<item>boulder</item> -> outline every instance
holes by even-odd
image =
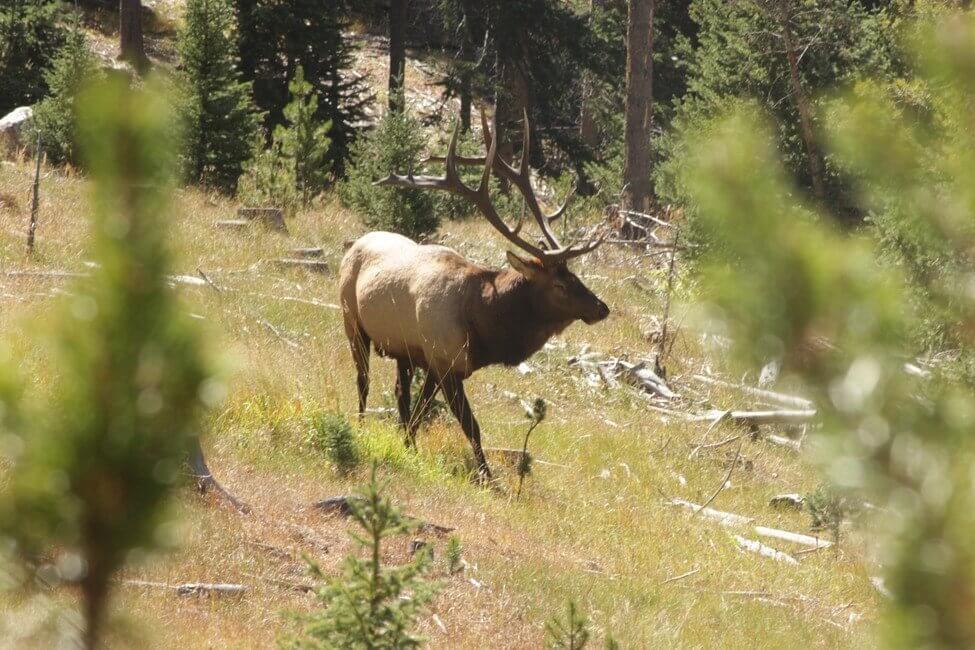
[[[5,156],[28,145],[24,140],[29,124],[33,117],[33,108],[25,106],[16,109],[0,119],[0,156]]]

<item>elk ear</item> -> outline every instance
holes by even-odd
[[[506,252],[508,263],[517,271],[530,280],[534,279],[541,271],[541,266],[539,262],[532,258],[526,259],[521,257],[510,251]]]

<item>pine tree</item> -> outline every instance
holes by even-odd
[[[327,135],[331,127],[331,122],[319,123],[317,119],[318,100],[310,83],[305,80],[303,66],[298,66],[294,78],[289,85],[292,100],[284,109],[286,124],[277,126],[274,133],[274,141],[280,143],[281,153],[290,160],[294,167],[296,190],[300,193],[302,205],[308,205],[312,197],[325,187],[329,170],[329,162],[327,158],[331,142]]]
[[[77,26],[69,34],[65,44],[58,53],[45,77],[51,93],[35,107],[34,121],[41,134],[44,150],[50,161],[55,163],[76,162],[74,128],[76,120],[75,101],[76,97],[85,84],[96,80],[102,75],[84,35]]]
[[[354,553],[346,558],[343,574],[315,592],[324,609],[300,618],[306,623],[302,637],[292,641],[289,647],[306,649],[397,650],[422,647],[422,640],[413,633],[418,615],[435,594],[435,588],[421,577],[432,561],[428,552],[419,552],[413,561],[403,566],[388,568],[382,567],[382,543],[386,538],[414,530],[415,524],[404,517],[382,493],[383,487],[378,481],[374,464],[369,484],[362,494],[348,500],[352,518],[362,529],[364,536],[353,534],[353,539],[366,558]],[[311,568],[314,575],[324,577],[320,569],[312,563]]]
[[[183,168],[187,180],[204,184],[228,192],[234,191],[245,164],[251,158],[254,139],[258,131],[260,119],[251,98],[251,83],[242,81],[237,66],[232,37],[235,28],[233,15],[227,0],[188,0],[185,11],[185,25],[179,36],[179,51],[183,65],[182,82],[184,95],[179,107],[184,140]]]
[[[365,118],[364,107],[371,99],[366,86],[351,72],[353,52],[352,46],[342,33],[346,26],[346,3],[341,0],[294,0],[285,3],[274,0],[234,0],[240,28],[237,43],[244,78],[253,82],[255,103],[266,114],[265,125],[270,132],[285,120],[284,107],[289,103],[289,84],[300,65],[318,100],[316,118],[319,123],[331,122],[330,136],[333,144],[328,155],[331,169],[341,177],[358,126]]]
[[[45,74],[49,68],[56,53],[60,51],[66,37],[66,31],[60,23],[62,9],[60,3],[54,0],[4,0],[0,5],[0,116],[19,106],[35,104],[47,93]]]
[[[32,566],[58,557],[75,559],[76,573],[64,577],[78,581],[83,599],[86,647],[95,648],[102,637],[112,577],[132,549],[156,546],[163,506],[197,437],[201,386],[207,378],[199,342],[183,309],[167,284],[169,265],[166,231],[173,158],[168,151],[172,126],[161,95],[130,90],[124,80],[116,79],[84,93],[79,100],[79,142],[95,186],[91,251],[95,264],[90,278],[78,283],[55,316],[46,319],[54,328],[52,346],[59,377],[52,395],[13,424],[19,452],[4,461],[11,463],[0,501],[0,532],[17,542],[17,550]]]

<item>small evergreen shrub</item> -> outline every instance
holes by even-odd
[[[317,450],[325,452],[340,472],[347,473],[356,467],[360,457],[352,427],[345,417],[337,413],[325,413],[316,417],[311,421],[308,434],[308,442]]]
[[[267,151],[260,151],[262,142],[258,140],[255,155],[240,183],[238,194],[242,201],[251,205],[276,206],[292,214],[299,206],[306,206],[325,188],[329,175],[328,153],[331,142],[327,135],[331,123],[319,123],[316,117],[318,99],[309,83],[305,81],[303,70],[300,65],[290,86],[292,101],[284,109],[286,125],[280,125],[275,129],[271,146]]]
[[[460,540],[456,535],[452,535],[448,540],[444,553],[444,556],[447,567],[448,574],[452,575],[457,573],[462,570],[463,566],[462,554],[463,550]]]
[[[247,206],[280,208],[288,215],[293,215],[301,203],[294,166],[284,152],[280,141],[273,141],[268,149],[264,149],[263,137],[259,136],[255,141],[253,158],[247,163],[244,174],[240,179],[237,192],[238,199]]]
[[[289,85],[292,101],[283,109],[287,126],[278,125],[274,132],[274,140],[281,143],[281,151],[293,164],[297,190],[300,194],[302,205],[308,205],[313,197],[324,189],[328,176],[330,165],[327,157],[331,142],[327,135],[331,127],[331,122],[320,123],[316,118],[318,107],[318,97],[313,91],[312,85],[306,81],[302,66],[298,66],[294,78]]]
[[[227,0],[188,0],[185,10],[185,25],[179,34],[178,47],[183,66],[179,110],[184,143],[182,164],[187,182],[197,182],[227,192],[234,192],[245,165],[252,155],[255,137],[258,133],[260,118],[251,98],[251,84],[241,81],[233,36],[236,26],[232,10]]]
[[[578,609],[574,602],[570,600],[567,606],[567,610],[565,619],[557,616],[545,623],[546,637],[546,646],[554,650],[580,650],[586,646],[590,637],[589,622],[586,618]]]
[[[0,118],[18,106],[31,105],[42,99],[48,90],[46,74],[65,41],[66,32],[61,22],[62,4],[54,0],[4,0],[0,5]]]
[[[406,173],[419,168],[425,144],[419,122],[405,112],[388,113],[373,132],[357,140],[352,149],[353,164],[349,170],[347,179],[339,185],[340,197],[345,205],[361,213],[363,223],[369,228],[396,232],[417,240],[431,234],[438,228],[440,219],[436,209],[436,199],[431,191],[374,186],[373,182],[392,173]]]
[[[410,532],[417,526],[405,518],[382,493],[383,487],[377,479],[374,464],[368,486],[357,499],[349,499],[352,519],[360,526],[360,534],[353,534],[353,539],[359,548],[345,559],[343,574],[315,591],[322,608],[310,614],[298,616],[305,625],[299,637],[291,640],[286,647],[305,649],[340,648],[358,650],[395,650],[421,647],[424,640],[413,633],[418,616],[435,595],[436,587],[422,578],[432,561],[428,552],[417,553],[412,561],[402,566],[385,568],[382,564],[382,542],[389,537]],[[309,562],[311,573],[320,580],[326,578],[316,563]]]
[[[36,127],[41,133],[42,145],[49,160],[54,163],[76,162],[74,133],[76,120],[75,99],[83,86],[103,76],[82,32],[76,28],[69,33],[65,44],[58,53],[45,76],[50,92],[35,108],[34,119]]]

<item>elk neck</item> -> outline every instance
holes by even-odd
[[[488,271],[483,274],[480,294],[472,302],[468,311],[468,336],[474,369],[494,364],[517,365],[538,351],[549,338],[565,329],[572,321],[561,315],[546,313],[530,282],[519,273],[510,269]]]

